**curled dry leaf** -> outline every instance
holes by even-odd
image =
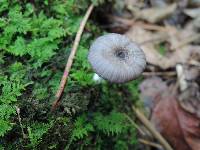
[[[184,108],[184,110],[179,103],[178,98],[175,94],[175,96],[171,95],[169,88],[166,88],[167,86],[165,82],[158,78],[154,78],[152,79],[148,79],[143,82],[140,87],[143,96],[150,97],[147,99],[151,99],[153,104],[151,119],[152,122],[160,133],[163,135],[176,150],[199,150],[200,148],[200,120],[199,116],[195,113],[192,113]],[[196,99],[190,99],[191,94],[188,93],[186,97],[183,97],[188,99],[192,101]],[[192,96],[197,98],[198,95],[192,94]],[[152,85],[154,85],[156,84],[158,85],[154,87],[152,91]],[[159,87],[165,87],[163,88],[159,89],[161,88]],[[187,107],[189,106],[184,105]],[[198,102],[200,105],[199,101]],[[196,108],[195,111],[197,110]]]

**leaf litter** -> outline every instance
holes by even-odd
[[[200,16],[199,12],[200,4],[200,0],[190,0],[176,1],[160,0],[151,0],[147,2],[136,0],[126,0],[124,6],[129,11],[132,16],[128,15],[110,15],[109,18],[115,26],[110,25],[110,31],[123,33],[131,39],[139,44],[145,53],[148,65],[145,73],[151,75],[145,77],[144,81],[140,84],[141,98],[143,102],[146,114],[156,128],[175,150],[200,150],[200,68]],[[169,70],[177,75],[168,76]]]

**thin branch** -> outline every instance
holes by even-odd
[[[147,44],[152,43],[150,44],[154,43],[158,43],[163,42],[168,38],[170,37],[165,33],[163,34],[164,33],[160,34],[153,38],[140,42],[139,45],[142,45],[140,46]]]
[[[113,20],[118,23],[118,27],[125,26],[133,27],[135,26],[139,26],[143,28],[143,29],[150,30],[154,31],[167,32],[170,30],[165,27],[153,24],[140,21],[136,21],[136,19],[128,19],[113,15],[107,15],[108,17],[108,19]]]
[[[168,143],[162,136],[155,128],[151,123],[145,116],[142,112],[138,111],[140,110],[138,109],[133,106],[132,108],[135,113],[137,117],[144,125],[151,133],[160,143],[163,147],[164,148],[167,150],[173,150],[172,148]]]
[[[132,25],[136,25],[142,27],[143,29],[157,31],[164,32],[168,32],[169,30],[165,27],[153,24],[142,22],[137,22]]]
[[[21,121],[20,112],[20,108],[16,106],[15,106],[18,117],[18,119],[22,133],[24,139],[27,138],[26,134],[24,133],[23,126]]]
[[[59,88],[58,89],[55,98],[56,96],[56,98],[53,104],[52,109],[53,110],[55,110],[59,104],[60,102],[61,97],[64,90],[64,88],[66,84],[69,73],[70,70],[78,47],[81,37],[83,31],[87,21],[94,7],[94,6],[95,5],[91,4],[88,9],[82,21],[81,21],[79,29],[76,35],[75,40],[73,44],[73,46],[70,54],[66,65],[65,68],[60,84]]]
[[[144,136],[145,135],[147,134],[133,121],[125,112],[124,115],[129,121],[140,133],[140,134]]]
[[[176,72],[174,71],[166,71],[164,72],[143,72],[142,75],[145,76],[176,76]]]
[[[138,139],[139,142],[146,145],[154,147],[159,149],[163,149],[163,147],[159,144],[153,142],[143,139],[139,138],[141,139]]]

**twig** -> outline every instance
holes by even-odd
[[[159,149],[163,149],[163,147],[159,144],[153,142],[143,139],[138,139],[138,141],[146,145],[148,145]]]
[[[132,25],[136,25],[142,27],[143,29],[157,31],[166,32],[170,31],[165,27],[153,24],[146,23],[142,22],[137,22]]]
[[[125,116],[134,127],[143,135],[146,135],[146,133],[133,121],[128,115],[124,113]]]
[[[159,76],[175,76],[176,74],[176,72],[174,71],[167,71],[165,72],[143,72],[142,75],[147,76],[156,76],[154,75]]]
[[[161,144],[166,150],[173,150],[172,148],[168,143],[162,136],[155,128],[145,116],[146,115],[142,115],[144,114],[138,110],[138,109],[133,106],[132,108],[134,112],[135,112],[137,117],[144,125],[151,133]]]
[[[162,34],[164,33],[160,34],[157,36],[153,38],[140,42],[139,45],[143,45],[151,43],[151,44],[154,43],[158,43],[163,42],[168,38],[170,37],[165,33],[166,34]]]
[[[137,26],[139,26],[143,28],[143,29],[157,31],[166,32],[170,31],[165,27],[157,25],[144,22],[140,21],[136,21],[136,19],[128,19],[116,16],[108,15],[108,18],[111,20],[115,20],[113,21],[121,23],[117,26],[122,26],[120,25],[127,26],[134,26],[132,27]]]
[[[133,19],[128,19],[114,15],[107,15],[108,17],[108,19],[113,20],[115,21],[113,22],[118,22],[123,25],[132,26],[134,24],[135,20]]]
[[[58,105],[59,105],[61,96],[64,90],[64,88],[66,84],[69,73],[70,70],[78,47],[81,37],[83,31],[87,21],[94,7],[94,6],[95,5],[91,4],[88,9],[82,21],[81,21],[79,29],[76,35],[75,40],[73,44],[73,46],[70,54],[66,65],[65,68],[60,84],[60,85],[58,89],[55,98],[56,96],[56,98],[53,104],[52,109],[53,110],[55,110]]]
[[[21,121],[20,112],[20,108],[16,106],[15,106],[18,117],[18,119],[22,133],[24,139],[27,138],[26,134],[24,133],[23,126]]]

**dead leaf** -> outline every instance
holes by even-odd
[[[164,7],[168,4],[168,0],[150,0],[152,6],[157,7]]]
[[[193,53],[197,51],[200,51],[200,46],[185,45],[181,48],[177,49],[173,52],[169,52],[168,54],[164,56],[162,55],[156,50],[155,45],[154,39],[158,42],[162,41],[166,41],[170,42],[172,46],[177,46],[179,40],[183,40],[184,39],[186,35],[184,35],[186,31],[184,31],[180,33],[174,28],[169,28],[173,30],[166,32],[153,32],[155,33],[146,30],[141,27],[136,25],[131,28],[130,29],[126,34],[130,39],[138,43],[144,43],[140,45],[142,46],[141,47],[145,53],[146,57],[148,63],[158,66],[163,69],[167,69],[171,67],[175,67],[177,63],[187,63]],[[174,37],[172,38],[165,38],[167,37]],[[182,34],[182,39],[181,37]]]
[[[164,19],[170,16],[176,9],[177,5],[175,3],[167,6],[161,7],[154,7],[145,9],[135,12],[136,19],[137,18],[143,19],[151,23],[155,23],[159,22]]]
[[[174,149],[187,150],[191,150],[189,146],[186,142],[184,138],[183,139],[184,135],[178,120],[176,112],[176,108],[174,108],[177,104],[175,99],[173,98],[175,97],[168,96],[167,98],[163,97],[162,98],[158,104],[153,110],[151,120],[154,125],[163,136],[171,143],[174,148]]]
[[[147,79],[142,82],[139,87],[141,92],[141,99],[143,100],[145,107],[148,107],[152,109],[153,108],[157,105],[158,102],[155,100],[160,100],[160,93],[164,93],[167,89],[168,88],[166,84],[163,84],[163,80],[162,82],[161,78],[154,76],[154,77]]]
[[[199,34],[194,30],[194,26],[192,24],[188,23],[185,27],[184,29],[178,29],[173,26],[169,26],[169,25],[165,27],[168,29],[168,33],[169,37],[167,40],[170,44],[171,45],[170,48],[172,50],[178,49],[188,45],[192,42],[196,41],[200,39],[200,34]]]
[[[199,150],[200,148],[200,119],[196,114],[192,114],[181,107],[181,106],[178,101],[176,96],[171,95],[169,88],[161,88],[164,90],[162,90],[158,87],[166,87],[166,83],[161,80],[162,79],[156,78],[152,78],[154,79],[148,79],[144,81],[141,85],[141,90],[142,94],[148,97],[153,100],[154,106],[152,110],[152,115],[151,120],[153,124],[154,124],[156,128],[168,141],[176,150]],[[152,83],[156,83],[159,85],[155,86],[154,87],[152,91]],[[152,94],[147,94],[150,93]]]
[[[200,28],[200,17],[196,18],[194,21],[193,19],[193,23],[194,27],[199,28]]]
[[[196,115],[196,116],[200,118],[200,91],[199,86],[195,83],[190,83],[188,88],[183,92],[181,94],[178,99],[180,104],[182,107],[183,108],[187,111],[191,113]]]
[[[194,80],[198,78],[200,74],[200,70],[198,68],[194,67],[194,68],[191,67],[184,70],[186,71],[184,72],[187,80],[189,81]]]
[[[185,14],[193,18],[195,18],[200,17],[200,8],[195,8],[197,9],[185,9],[184,12]]]
[[[189,0],[189,5],[195,7],[196,7],[200,6],[200,0]]]
[[[129,6],[134,6],[139,8],[140,7],[144,7],[144,2],[140,0],[124,0],[124,2],[127,8]]]

